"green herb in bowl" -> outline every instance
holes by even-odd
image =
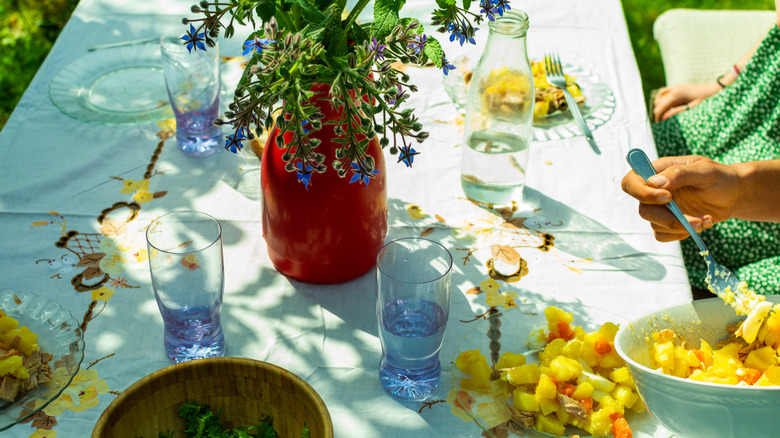
[[[261,419],[257,425],[250,426],[243,428],[234,428],[226,430],[222,428],[221,414],[215,414],[208,405],[199,405],[193,402],[188,402],[179,407],[178,415],[185,420],[185,428],[184,432],[186,438],[279,438],[273,427],[273,419],[269,416]],[[159,432],[159,438],[175,438],[172,432],[167,433]],[[302,438],[309,438],[309,428],[305,425],[302,434]]]

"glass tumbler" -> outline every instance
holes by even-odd
[[[194,359],[224,356],[225,342],[220,320],[224,283],[224,271],[222,247],[222,231],[220,223],[210,215],[196,211],[178,211],[161,216],[152,222],[146,232],[152,283],[156,300],[164,322],[164,347],[170,359],[177,363]]]
[[[452,257],[448,250],[434,241],[417,237],[395,240],[385,245],[377,255],[377,284],[376,307],[382,354],[379,369],[379,376],[382,386],[392,395],[404,400],[423,400],[429,397],[439,384],[441,373],[439,354],[449,313],[451,282]]]
[[[167,89],[176,120],[176,136],[180,150],[188,155],[202,157],[211,155],[218,151],[223,142],[223,133],[221,128],[213,124],[213,120],[218,117],[221,81],[220,72],[220,60],[218,46],[208,47],[206,51],[194,48],[190,53],[181,38],[182,32],[178,30],[163,35],[160,40],[160,47],[165,80]]]
[[[485,48],[470,80],[466,103],[465,140],[467,147],[463,148],[461,170],[461,185],[468,198],[488,204],[503,204],[521,200],[525,182],[532,128],[535,94],[533,74],[526,52],[526,34],[529,26],[528,17],[525,13],[513,9],[489,24],[489,33]]]

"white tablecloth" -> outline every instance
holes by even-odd
[[[554,50],[584,61],[611,88],[617,106],[609,121],[593,132],[603,154],[595,155],[581,136],[555,141],[533,143],[524,198],[515,217],[522,217],[527,247],[518,248],[530,271],[519,282],[503,285],[502,292],[515,292],[521,302],[573,301],[632,317],[692,299],[678,244],[656,243],[648,225],[636,215],[637,203],[620,191],[620,179],[629,170],[624,157],[635,146],[655,155],[639,79],[619,0],[530,0],[512,5],[528,12],[531,25],[527,42],[531,56]],[[325,286],[299,283],[279,274],[270,263],[261,233],[260,165],[256,157],[246,151],[238,155],[222,152],[206,160],[181,155],[169,138],[154,166],[149,191],[159,196],[143,205],[137,219],[126,223],[129,210],[120,207],[108,217],[125,226],[128,246],[144,247],[142,229],[154,217],[175,209],[198,209],[216,216],[223,223],[226,282],[223,315],[228,355],[250,357],[277,364],[305,378],[323,398],[332,416],[336,437],[478,437],[479,429],[452,416],[444,403],[419,411],[421,403],[401,403],[384,394],[377,377],[380,349],[374,310],[374,273],[343,284]],[[97,221],[99,214],[119,202],[131,202],[133,194],[120,191],[128,179],[141,180],[158,143],[156,123],[127,126],[103,126],[76,121],[60,112],[49,99],[49,84],[56,73],[84,54],[89,45],[150,37],[181,25],[181,16],[190,15],[188,2],[118,2],[110,0],[82,0],[0,135],[0,289],[26,290],[52,298],[71,311],[79,322],[93,299],[92,292],[76,292],[70,280],[86,268],[78,262],[91,252],[122,252]],[[465,200],[459,185],[460,150],[463,146],[458,111],[444,92],[440,69],[408,69],[413,81],[422,89],[409,100],[430,134],[410,170],[388,157],[389,239],[420,234],[426,227],[435,226],[429,237],[443,243],[455,256],[451,313],[441,354],[444,371],[438,398],[445,398],[451,386],[449,368],[458,341],[471,326],[458,321],[487,311],[486,295],[464,293],[487,278],[490,237],[470,243],[456,239],[451,231],[467,222],[499,227],[501,220]],[[113,292],[109,300],[99,300],[85,334],[86,352],[83,369],[92,364],[94,394],[56,415],[57,424],[51,427],[58,437],[88,437],[99,416],[120,391],[142,377],[171,364],[162,349],[162,321],[152,294],[147,263],[127,257],[105,286]],[[669,437],[645,414],[635,437]],[[28,422],[2,433],[10,437],[45,436]],[[450,59],[474,50],[441,39]],[[222,54],[239,54],[242,39],[222,42]],[[417,204],[428,216],[418,220],[407,214],[407,204]],[[555,237],[550,251],[536,249],[544,232]],[[431,15],[416,1],[406,5],[426,21]],[[54,244],[71,229],[80,233],[63,247]],[[466,246],[478,250],[464,262]],[[487,24],[476,38],[484,45]]]

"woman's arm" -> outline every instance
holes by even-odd
[[[639,215],[650,222],[658,241],[681,240],[689,235],[665,206],[671,199],[675,201],[697,231],[711,227],[715,223],[732,217],[755,221],[780,222],[780,160],[762,161],[725,165],[701,156],[686,156],[682,157],[665,157],[653,162],[657,174],[646,182],[632,170],[622,180],[623,191],[640,201]]]

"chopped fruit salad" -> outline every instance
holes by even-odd
[[[572,314],[551,305],[544,310],[548,326],[531,333],[530,348],[539,348],[538,363],[530,363],[525,355],[508,352],[502,353],[493,368],[488,363],[488,359],[478,350],[463,351],[457,356],[455,364],[458,370],[471,377],[460,379],[458,395],[452,407],[454,414],[462,417],[456,410],[471,410],[472,415],[481,416],[489,428],[503,428],[510,431],[519,426],[531,428],[557,436],[566,436],[572,427],[586,431],[595,437],[612,435],[616,438],[632,438],[631,428],[624,416],[631,411],[645,411],[627,367],[614,349],[614,339],[619,327],[609,321],[590,333],[574,323]],[[493,400],[503,401],[499,407],[464,403],[470,394],[491,394]]]
[[[651,367],[669,375],[701,381],[721,384],[763,386],[780,385],[780,357],[777,352],[780,347],[780,305],[775,305],[763,324],[759,328],[754,339],[749,343],[737,333],[738,324],[732,324],[727,327],[728,338],[713,346],[702,339],[698,348],[688,344],[670,329],[662,330],[653,334],[651,342],[652,353],[651,358]]]
[[[518,70],[504,67],[491,71],[481,88],[482,106],[486,112],[490,113],[497,117],[509,117],[521,110],[523,106],[529,104],[524,100],[530,83],[526,75]],[[533,113],[535,117],[543,117],[567,110],[567,104],[562,90],[558,89],[547,82],[546,72],[542,62],[531,61],[535,92]],[[579,105],[583,105],[586,99],[576,81],[576,77],[565,74],[567,88]],[[464,77],[467,84],[470,82],[472,75],[470,71]]]
[[[25,393],[35,388],[40,384],[51,380],[51,371],[48,364],[52,357],[49,353],[41,352],[37,343],[37,334],[32,332],[28,327],[20,325],[18,320],[8,315],[0,309],[0,399],[8,402],[12,402]]]

